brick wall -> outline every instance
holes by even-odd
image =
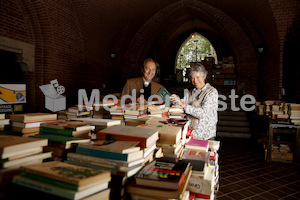
[[[221,1],[197,0],[185,1],[164,0],[158,1],[122,1],[114,0],[64,1],[59,0],[49,1],[9,0],[0,2],[0,35],[6,37],[35,45],[35,72],[26,72],[25,77],[28,87],[28,100],[33,111],[40,111],[44,109],[44,96],[38,86],[46,84],[55,79],[66,88],[65,94],[70,104],[77,102],[77,89],[84,88],[89,93],[93,89],[99,89],[103,93],[120,92],[126,79],[140,74],[140,66],[144,58],[148,56],[156,58],[161,65],[162,74],[166,76],[173,72],[176,53],[184,39],[183,35],[195,30],[200,31],[218,45],[223,47],[223,52],[227,51],[234,56],[238,70],[238,83],[246,83],[246,92],[264,99],[277,99],[282,85],[282,57],[285,34],[287,30],[299,16],[299,4],[298,0],[279,1],[275,0]],[[261,42],[264,38],[268,51],[262,55],[258,55],[255,51],[255,46]],[[113,51],[118,55],[114,60],[109,57],[109,51]]]

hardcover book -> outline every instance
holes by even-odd
[[[137,146],[139,143],[139,141],[123,141],[105,140],[99,140],[95,141],[91,141],[86,143],[84,143],[79,144],[79,146],[93,149],[97,150],[101,150],[119,153],[126,154],[124,153],[129,153],[137,151],[141,150],[139,149],[141,148]]]
[[[0,153],[1,159],[9,158],[9,157],[18,155],[19,154],[23,154],[24,152],[25,151],[29,149],[29,150],[33,148],[37,148],[42,146],[46,146],[48,144],[48,140],[44,139],[32,138],[16,136],[8,135],[0,135]]]
[[[191,138],[185,145],[186,150],[187,149],[191,149],[194,150],[203,151],[207,152],[209,147],[209,141],[207,140],[200,140]]]
[[[139,171],[135,177],[136,183],[138,185],[148,186],[158,188],[177,190],[180,188],[184,178],[186,175],[189,168],[189,162],[184,162],[186,161],[175,159],[159,158],[146,165],[140,172]]]
[[[33,174],[43,176],[49,178],[67,183],[74,185],[80,186],[90,184],[97,181],[104,180],[110,178],[110,172],[108,171],[90,168],[66,163],[57,161],[49,161],[51,162],[46,162],[39,164],[30,165],[26,165],[21,167],[21,171],[27,172]]]
[[[169,98],[171,95],[171,93],[164,87],[162,87],[157,93],[157,95],[161,97],[164,102],[166,102],[170,101]]]
[[[69,130],[74,131],[91,130],[95,129],[95,126],[92,126],[91,123],[80,121],[72,121],[62,120],[58,120],[54,122],[45,123],[41,123],[40,126],[41,127],[45,127],[57,129]]]
[[[9,115],[9,118],[14,122],[21,122],[25,123],[32,122],[48,120],[56,120],[57,118],[57,114],[45,113],[26,113],[24,114],[17,114]]]
[[[128,126],[116,125],[117,126],[112,126],[110,127],[97,132],[97,139],[100,140],[110,140],[131,141],[140,141],[140,146],[142,149],[148,147],[156,141],[158,140],[158,131],[150,129],[146,129],[139,127]]]

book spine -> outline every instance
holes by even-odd
[[[63,135],[67,135],[72,136],[73,132],[72,130],[56,129],[55,128],[43,127],[41,125],[40,130],[40,131],[45,132],[59,134]]]
[[[147,142],[145,138],[131,136],[123,135],[116,135],[103,132],[99,131],[100,132],[97,132],[96,140],[112,140],[129,141],[140,141],[140,144],[137,146],[140,146],[142,150],[143,149],[148,147],[147,144]]]
[[[129,154],[124,154],[112,152],[105,151],[93,149],[82,147],[78,146],[76,149],[76,153],[87,155],[98,157],[119,160],[127,161],[128,155]]]
[[[75,196],[75,191],[72,191],[68,190],[58,187],[47,184],[46,183],[33,180],[19,176],[15,176],[13,179],[13,183],[34,189],[51,194],[69,199],[73,199]]]
[[[34,174],[26,172],[23,172],[22,170],[21,175],[23,177],[24,177],[38,181],[44,182],[49,184],[64,188],[76,191],[78,191],[78,187],[74,185],[69,184],[59,181],[42,176],[41,176]]]
[[[43,131],[40,131],[39,134],[44,135],[53,135],[62,136],[73,137],[75,136],[69,135],[68,135],[56,133]]]

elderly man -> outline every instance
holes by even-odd
[[[152,95],[155,95],[163,86],[160,84],[153,81],[151,80],[155,77],[157,65],[157,62],[155,61],[151,58],[148,58],[144,60],[142,71],[143,74],[142,77],[136,78],[128,79],[122,91],[122,97],[125,95],[129,95],[133,96],[133,93],[136,92],[136,102],[139,103],[147,103],[148,98]],[[131,101],[128,97],[125,102],[127,103]],[[142,94],[145,97],[141,97]]]

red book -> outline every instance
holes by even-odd
[[[140,147],[143,149],[148,147],[159,139],[158,132],[157,130],[141,128],[142,127],[127,126],[119,125],[115,125],[102,130],[98,132],[97,133],[97,140],[109,140],[130,141],[139,141],[140,143]]]
[[[203,140],[193,139],[194,138],[190,139],[185,145],[185,148],[188,149],[190,149],[195,150],[208,152],[209,145],[209,141],[207,140]]]

